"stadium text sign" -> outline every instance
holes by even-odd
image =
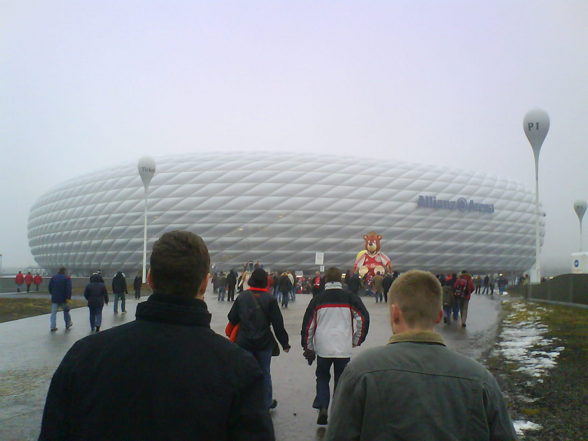
[[[418,207],[426,208],[441,209],[457,210],[461,212],[471,212],[494,213],[494,204],[486,204],[478,203],[470,199],[469,201],[465,198],[461,197],[456,200],[446,200],[438,199],[434,196],[427,196],[419,195],[417,203]]]

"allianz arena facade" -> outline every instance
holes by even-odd
[[[254,153],[216,153],[179,155],[156,158],[156,173],[149,187],[148,250],[163,232],[179,229],[192,231],[202,236],[208,246],[215,269],[241,268],[245,261],[258,261],[272,269],[316,270],[315,252],[325,252],[325,266],[352,267],[356,255],[363,247],[363,235],[373,230],[382,236],[382,251],[391,258],[395,270],[416,268],[442,272],[453,272],[465,269],[473,272],[526,271],[533,265],[535,257],[534,194],[517,182],[482,173],[426,165],[345,157],[315,156],[309,162],[294,154],[258,152]],[[41,196],[31,209],[28,228],[29,242],[33,256],[41,267],[53,270],[64,265],[73,274],[84,275],[101,268],[107,275],[119,269],[131,274],[142,268],[144,189],[135,163],[128,163],[66,181]]]

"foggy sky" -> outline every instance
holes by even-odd
[[[0,250],[5,268],[35,263],[28,248],[27,223],[30,208],[41,194],[66,179],[148,155],[206,151],[259,150],[300,152],[300,159],[312,167],[314,152],[392,159],[482,171],[517,180],[534,190],[533,155],[521,125],[526,111],[538,107],[548,111],[552,123],[540,157],[540,198],[548,217],[542,259],[545,271],[569,271],[571,253],[579,249],[579,224],[572,207],[574,199],[588,199],[588,177],[584,170],[588,157],[588,3],[584,1],[367,1],[277,2],[111,1],[89,2],[0,1],[0,206],[2,210]]]

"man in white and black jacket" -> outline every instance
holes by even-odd
[[[325,289],[313,298],[307,307],[303,321],[301,333],[301,341],[305,357],[311,365],[317,357],[316,380],[316,395],[312,406],[319,410],[317,424],[326,425],[328,418],[328,408],[330,400],[329,382],[331,377],[330,372],[331,365],[333,365],[335,387],[345,367],[349,362],[353,347],[361,345],[367,336],[369,325],[369,314],[359,296],[348,291],[342,289],[342,271],[337,268],[329,268],[325,274]]]

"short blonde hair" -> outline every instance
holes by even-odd
[[[411,270],[399,276],[394,282],[389,291],[390,304],[396,304],[400,309],[407,325],[412,328],[428,328],[435,325],[438,317],[439,312],[442,308],[442,290],[440,282],[432,273],[418,270]]]

